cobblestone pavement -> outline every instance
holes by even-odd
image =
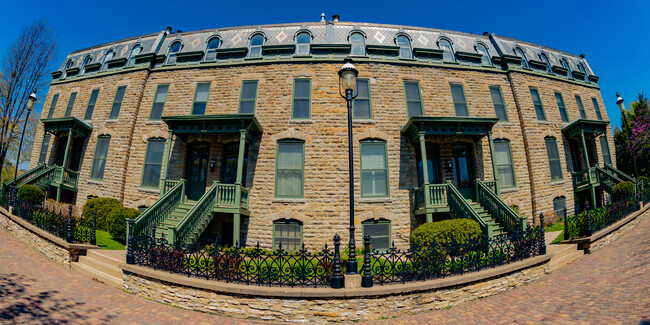
[[[459,305],[447,310],[434,311],[401,318],[378,321],[374,323],[419,324],[504,324],[581,324],[585,323],[606,324],[650,324],[650,235],[650,218],[646,218],[642,222],[609,245],[532,283],[501,294]],[[0,322],[6,323],[73,324],[81,323],[100,324],[104,323],[117,324],[198,324],[209,323],[240,324],[253,322],[233,319],[175,308],[143,299],[93,281],[81,274],[52,262],[2,230],[0,237]]]

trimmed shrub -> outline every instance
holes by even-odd
[[[126,242],[126,237],[127,219],[134,219],[141,213],[138,209],[121,207],[121,208],[111,211],[108,215],[107,219],[110,220],[110,233],[113,239],[123,244]]]
[[[478,241],[483,235],[480,225],[475,221],[467,219],[451,219],[437,222],[427,223],[420,226],[413,231],[410,238],[411,245],[414,247],[426,247],[431,246],[434,241],[439,245],[444,247],[449,245],[452,241],[459,244],[463,244],[474,241]]]
[[[17,195],[19,199],[30,202],[30,203],[37,204],[42,203],[44,199],[44,191],[39,188],[33,185],[26,184],[21,186],[20,186],[17,192]]]
[[[612,188],[612,195],[617,199],[626,198],[629,196],[634,194],[635,190],[634,185],[632,182],[628,181],[624,181],[616,185]]]
[[[110,232],[112,222],[109,218],[109,214],[114,210],[117,210],[123,207],[122,203],[118,200],[113,198],[94,198],[89,200],[84,204],[82,213],[84,220],[89,220],[92,222],[93,215],[93,211],[97,210],[97,219],[96,228],[105,231]]]

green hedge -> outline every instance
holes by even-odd
[[[89,200],[84,204],[83,209],[82,215],[85,220],[92,220],[93,216],[93,211],[97,210],[97,218],[96,229],[110,232],[113,221],[109,217],[112,211],[117,210],[123,208],[123,204],[119,200],[112,198],[94,198]]]
[[[26,184],[19,187],[17,194],[18,198],[22,200],[27,201],[34,204],[38,204],[43,202],[44,198],[44,191],[39,188],[33,185]]]
[[[434,241],[441,246],[447,246],[451,241],[462,244],[472,241],[478,241],[483,234],[479,224],[475,221],[468,219],[451,219],[442,221],[423,224],[414,230],[411,235],[410,239],[412,247],[429,247]]]
[[[121,208],[112,211],[108,214],[107,219],[111,221],[109,234],[110,233],[113,239],[123,244],[126,242],[126,229],[127,219],[134,219],[141,213],[138,209],[121,207]]]
[[[634,185],[631,181],[625,181],[615,185],[612,189],[612,195],[616,198],[625,198],[633,194],[634,194],[635,190]]]

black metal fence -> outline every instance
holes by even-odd
[[[633,195],[628,197],[595,209],[589,209],[588,203],[584,210],[580,213],[572,216],[568,216],[565,221],[565,239],[570,239],[590,236],[595,232],[604,228],[624,218],[634,212],[639,210],[639,200],[642,196]],[[566,208],[565,213],[566,216]]]

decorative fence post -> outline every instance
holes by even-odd
[[[587,236],[591,236],[593,231],[592,230],[592,222],[591,215],[589,209],[590,206],[588,201],[586,202],[585,203],[585,209],[587,212],[587,216],[586,214],[587,220]]]
[[[127,244],[126,263],[129,264],[134,264],[133,247],[133,226],[134,222],[132,218],[127,220],[128,228]]]
[[[66,242],[71,243],[72,241],[72,205],[70,205],[69,208],[69,213],[67,221],[66,238]]]
[[[361,284],[362,287],[373,287],[373,277],[371,273],[370,260],[370,242],[371,238],[369,234],[365,234],[363,240],[364,238],[364,250],[365,250],[363,266],[363,274]]]
[[[543,213],[540,212],[539,220],[540,222],[540,239],[539,254],[541,255],[545,255],[546,253],[545,235],[544,224],[544,218]]]
[[[91,245],[96,245],[96,220],[97,212],[95,209],[93,212],[92,228],[91,239]]]
[[[157,268],[157,259],[158,249],[156,243],[156,224],[152,222],[151,225],[151,236],[149,242],[149,249],[148,249],[150,260],[149,262],[151,266],[155,269]],[[164,232],[163,235],[161,239],[162,241],[164,238]]]
[[[564,211],[564,240],[569,240],[570,238],[568,222],[569,216],[568,217],[566,206],[563,211]]]
[[[334,242],[334,250],[333,269],[333,273],[331,283],[331,288],[338,289],[343,288],[343,276],[341,270],[340,247],[340,243],[341,237],[336,233],[333,238]]]
[[[15,208],[16,204],[17,196],[17,188],[15,180],[14,183],[12,186],[12,188],[10,198],[11,206]]]

